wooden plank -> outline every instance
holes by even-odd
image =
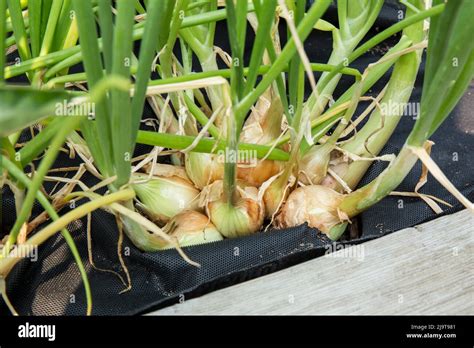
[[[474,215],[464,210],[455,214],[443,217],[416,227],[403,230],[375,240],[321,257],[260,278],[227,288],[149,314],[152,315],[211,314],[243,315],[248,314],[381,314],[418,314],[423,315],[474,314],[474,294],[473,247]]]

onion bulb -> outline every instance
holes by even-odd
[[[330,156],[333,146],[329,144],[325,144],[319,145],[312,146],[310,150],[304,155],[298,163],[299,170],[298,179],[301,182],[306,185],[315,185],[320,184],[325,177],[326,177],[330,159]]]
[[[284,175],[287,173],[281,172],[270,179],[264,183],[260,189],[264,192],[263,194],[263,198],[265,209],[265,217],[272,220],[274,216],[283,205],[284,202],[288,196],[290,189],[295,183],[295,178],[292,174],[288,179],[288,175]]]
[[[273,88],[269,88],[260,98],[247,119],[240,135],[240,141],[244,143],[248,143],[266,145],[271,143],[277,139],[281,134],[283,110],[283,106],[279,97],[273,90]],[[251,186],[259,187],[267,180],[281,171],[284,168],[281,162],[270,160],[260,160],[252,166],[248,163],[238,162],[237,178],[245,182]]]
[[[243,181],[249,185],[255,187],[259,187],[266,181],[270,178],[278,173],[282,170],[282,166],[281,162],[272,160],[257,161],[259,162],[254,166],[248,166],[241,163],[238,164],[237,173],[237,178]]]
[[[219,232],[214,225],[210,222],[208,217],[198,212],[190,210],[186,210],[173,217],[163,229],[166,233],[175,238],[180,246],[182,247],[201,244],[223,240],[223,236]],[[173,248],[173,245],[167,244],[163,249]]]
[[[201,189],[206,186],[213,183],[214,181],[222,179],[224,174],[224,164],[219,160],[217,155],[204,153],[190,152],[185,155],[185,168],[188,176],[197,188]]]
[[[328,234],[332,228],[349,219],[338,208],[344,196],[341,194],[327,187],[319,185],[310,185],[297,188],[289,196],[281,212],[277,218],[277,225],[281,228],[294,227],[306,223],[311,227],[316,228],[322,232]]]
[[[207,212],[211,220],[220,232],[227,238],[234,238],[249,235],[259,231],[263,224],[264,214],[264,207],[262,201],[258,196],[258,189],[250,186],[243,186],[241,182],[237,188],[236,193],[237,197],[235,203],[231,204],[224,199],[223,190],[223,181],[216,181],[209,189],[208,199],[206,203]]]
[[[165,176],[153,176],[148,180],[148,175],[138,174],[134,174],[134,180],[144,180],[143,184],[139,182],[132,185],[141,204],[139,207],[152,219],[158,223],[166,223],[177,214],[186,209],[199,210],[198,200],[199,192],[189,180],[177,175],[167,177]]]

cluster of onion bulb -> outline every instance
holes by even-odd
[[[137,206],[166,232],[175,237],[181,246],[198,244],[245,236],[262,230],[265,219],[277,227],[286,228],[306,223],[329,235],[335,226],[339,226],[349,218],[337,209],[344,195],[331,188],[332,184],[327,175],[330,162],[332,148],[323,144],[314,146],[293,168],[281,162],[265,159],[250,164],[242,161],[237,163],[236,184],[233,197],[227,197],[224,188],[224,161],[219,154],[189,152],[185,154],[184,167],[164,164],[157,164],[147,168],[148,173],[135,174],[133,187],[138,199]],[[283,110],[281,103],[270,89],[258,102],[246,122],[240,135],[240,141],[257,144],[267,144],[278,137],[281,131]]]
[[[164,164],[157,164],[153,166],[153,173],[135,173],[133,187],[138,198],[137,207],[167,233],[177,238],[180,247],[222,240],[224,236],[228,238],[243,236],[259,231],[263,225],[264,215],[264,208],[258,187],[254,186],[260,180],[252,178],[247,170],[240,176],[250,178],[248,182],[244,180],[238,180],[237,197],[234,205],[231,210],[223,196],[223,188],[222,173],[212,171],[220,168],[220,163],[209,155],[201,157],[208,160],[207,170],[194,171],[189,167],[193,160],[186,159],[187,168]],[[275,174],[276,169],[270,174]],[[171,247],[167,244],[164,248]]]

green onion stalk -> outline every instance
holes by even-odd
[[[333,38],[333,50],[327,64],[334,65],[343,64],[347,66],[349,63],[348,58],[373,25],[377,18],[383,4],[383,0],[337,0],[337,7],[339,28],[334,27],[328,28],[331,30]],[[310,112],[312,120],[317,118],[330,100],[337,85],[342,75],[337,74],[327,81],[328,73],[323,73],[317,85],[318,94],[310,96],[305,105],[305,112]]]
[[[474,4],[469,1],[448,1],[444,12],[437,18],[433,18],[430,25],[429,42],[421,102],[420,113],[411,132],[396,159],[379,177],[369,184],[347,195],[341,204],[341,208],[350,217],[363,211],[380,200],[398,186],[419,159],[426,165],[436,179],[442,184],[469,209],[473,212],[473,204],[459,193],[429,157],[425,148],[426,142],[449,115],[452,110],[470,84],[474,75],[474,43],[468,39],[470,34],[469,25],[469,15],[474,9]],[[452,57],[458,57],[458,64],[453,64]],[[434,4],[442,2],[436,0]]]
[[[160,31],[161,35],[158,36],[158,48],[163,47],[159,52],[160,68],[161,78],[171,78],[173,74],[172,72],[173,60],[172,61],[173,51],[177,38],[179,29],[182,23],[183,18],[182,13],[187,6],[189,0],[178,0],[174,6],[170,2],[165,9],[167,16],[171,17],[170,26],[169,28],[162,27]],[[179,110],[180,106],[177,93],[171,93],[171,100],[175,110]]]
[[[217,56],[214,45],[216,22],[211,22],[189,28],[183,28],[178,32],[182,41],[187,47],[190,53],[194,53],[198,59],[200,65],[203,72],[218,71]],[[218,156],[193,152],[190,152],[185,155],[185,163],[186,171],[197,187],[201,188],[223,178],[223,164],[218,160]],[[205,89],[210,102],[210,111],[218,112],[213,123],[218,130],[216,134],[213,135],[217,138],[225,136],[227,131],[226,120],[224,116],[226,105],[224,105],[225,98],[223,86],[210,86]],[[212,0],[205,5],[200,7],[188,8],[186,15],[206,15],[211,11],[217,10],[217,0]],[[194,109],[193,115],[202,114],[201,109],[197,108],[193,96],[186,96],[186,105],[190,111]],[[206,107],[207,103],[204,98],[201,98],[201,107]],[[206,115],[211,118],[211,113]],[[199,97],[196,93],[195,97]]]
[[[210,22],[188,28],[181,28],[178,33],[182,39],[198,59],[203,72],[215,71],[219,70],[217,62],[217,55],[214,46],[214,42],[216,26],[215,20]],[[223,110],[223,91],[221,86],[211,86],[206,88],[206,91],[210,101],[212,110]],[[205,6],[197,7],[188,9],[185,13],[186,16],[200,15],[207,16],[211,12],[217,10],[217,0],[213,0],[208,2]],[[219,128],[224,127],[224,120],[222,111],[217,117],[215,123]],[[226,133],[224,128],[223,132]]]
[[[468,1],[463,2],[449,1],[439,18],[435,17],[431,20],[426,68],[421,102],[421,112],[405,144],[395,160],[391,162],[385,171],[370,183],[348,194],[342,194],[326,186],[314,185],[299,188],[292,192],[282,211],[280,223],[284,226],[307,222],[325,232],[331,239],[338,239],[351,218],[378,202],[396,188],[408,174],[419,158],[435,177],[439,181],[469,209],[473,210],[473,204],[459,193],[430,158],[426,150],[426,142],[447,116],[467,88],[474,75],[474,44],[462,45],[461,42],[468,42],[469,29],[467,29],[468,13],[473,10],[473,4]],[[410,52],[398,61],[395,68],[385,97],[390,97],[401,102],[407,102],[417,71],[421,54],[417,52]],[[405,35],[418,42],[423,39],[422,24],[406,28]],[[382,146],[376,141],[369,139],[366,132],[366,138],[356,138],[358,145],[372,146],[372,149]],[[380,131],[387,138],[393,131],[395,120],[388,123],[388,128]],[[459,65],[453,66],[451,57],[459,57]],[[360,173],[355,173],[353,181],[357,183]],[[309,203],[305,199],[309,194],[311,198]],[[381,119],[375,112],[372,116]],[[396,90],[395,87],[408,87]],[[400,76],[400,71],[407,75]],[[451,80],[452,84],[444,83]],[[414,5],[421,6],[420,2]],[[351,146],[350,141],[346,147]]]
[[[364,91],[364,80],[368,77],[368,69],[362,76],[356,77],[357,80],[352,89],[352,95],[347,109],[333,132],[324,143],[313,146],[306,150],[303,156],[299,157],[300,151],[294,153],[294,158],[299,158],[298,163],[298,177],[299,181],[307,185],[296,189],[292,192],[277,219],[277,225],[281,227],[292,226],[306,221],[313,227],[315,227],[326,233],[330,232],[328,226],[332,226],[342,218],[335,207],[340,203],[342,196],[334,191],[325,187],[319,187],[327,175],[331,155],[336,146],[336,143],[352,117],[358,104],[360,96]],[[312,138],[310,142],[317,142],[319,139]],[[315,212],[314,214],[308,213],[308,209]],[[337,9],[340,11],[345,11],[344,7]],[[413,79],[413,84],[416,76],[416,70]]]
[[[328,178],[326,170],[334,153],[334,143],[346,126],[340,125],[328,144],[312,147],[308,154],[308,146],[302,146],[303,158],[302,163],[305,168],[302,169],[306,174],[299,176],[300,180],[308,184],[307,179],[314,184],[320,184],[322,178]],[[441,7],[436,7],[428,10],[415,12],[408,11],[405,19],[380,33],[365,43],[350,55],[348,59],[350,62],[372,47],[397,29],[401,29],[420,21],[422,16],[435,14],[440,12]],[[362,94],[368,90],[367,87],[372,85],[375,77],[376,79],[380,78],[380,72],[385,71],[391,55],[395,60],[399,58],[397,53],[407,48],[407,45],[417,45],[420,40],[413,42],[412,38],[407,35],[403,35],[399,43],[395,46],[387,53],[383,63],[379,62],[370,66],[366,73],[362,82]],[[398,123],[399,118],[395,115],[388,120],[388,126],[384,127],[384,131],[380,133],[381,124],[386,119],[380,120],[374,115],[371,119],[368,126],[364,128],[363,134],[358,135],[361,142],[364,135],[372,141],[378,139],[380,145],[384,145],[393,130]],[[392,95],[397,92],[396,82],[392,81],[390,90],[384,101],[392,99]],[[352,86],[330,109],[338,106],[339,102],[349,100],[349,94],[347,93],[354,89]],[[408,81],[413,78],[413,72],[408,71],[405,76],[403,73],[397,74],[402,79],[408,75]],[[403,92],[411,94],[410,82],[406,87],[402,82],[397,88],[407,87]],[[327,76],[322,78],[322,84],[326,83],[334,72],[334,71]],[[342,168],[347,171],[347,167],[342,162],[337,168]],[[378,124],[376,133],[375,130],[374,123]],[[368,162],[359,165],[363,168]],[[336,187],[338,184],[329,178]],[[315,169],[315,166],[320,166],[320,170]],[[341,63],[339,67],[344,66]],[[376,137],[371,137],[376,134]],[[339,173],[343,176],[344,173]]]
[[[304,70],[302,65],[301,56],[302,52],[300,51],[293,56],[289,63],[288,78],[288,86],[289,106],[287,116],[287,120],[291,127],[290,130],[291,147],[290,158],[283,171],[275,175],[266,182],[262,188],[264,192],[263,199],[265,206],[265,216],[269,219],[273,220],[274,216],[279,210],[283,202],[287,197],[295,182],[293,174],[294,169],[297,164],[299,149],[310,124],[309,113],[303,114],[303,100],[305,91],[304,78]],[[289,8],[294,12],[293,18],[287,18],[288,25],[299,25],[304,17],[304,2],[298,2],[295,6]],[[288,9],[283,8],[284,12],[288,12]],[[281,2],[279,6],[284,6]],[[290,30],[289,34],[292,34]]]
[[[182,14],[186,8],[189,2],[188,0],[180,0],[175,3],[167,2],[163,9],[166,13],[166,17],[171,19],[169,23],[163,21],[159,23],[157,49],[160,64],[159,68],[160,76],[164,79],[170,78],[174,75],[172,70],[173,62],[173,50],[178,37],[178,33],[184,17]],[[169,131],[177,133],[180,131],[178,121],[172,113],[170,108],[166,107],[159,96],[152,96],[148,98],[154,105],[158,104],[162,104],[160,110],[156,110],[164,113],[162,117],[166,116],[166,120],[159,119],[166,122],[170,125]],[[175,93],[170,93],[169,97],[171,101],[171,105],[179,112],[182,110],[181,106],[182,94],[180,91]],[[197,130],[194,124],[187,118],[184,125],[186,135],[196,135]],[[180,154],[173,154],[172,159],[173,163],[180,165],[182,161]]]
[[[369,66],[359,87],[363,87],[359,94],[364,93],[367,89],[364,85],[372,79],[371,75],[382,65],[391,60],[396,60],[395,67],[383,98],[362,129],[357,132],[355,136],[343,143],[342,149],[353,155],[366,158],[377,156],[389,139],[403,115],[403,110],[411,95],[421,59],[421,49],[404,54],[405,50],[411,50],[408,45],[416,49],[417,45],[425,38],[421,21],[404,29],[400,42],[394,47],[378,62]],[[334,179],[332,175],[328,174],[328,169],[332,170],[341,177],[350,189],[354,188],[365,173],[372,162],[368,160],[354,161],[349,165],[347,156],[340,152],[335,150],[336,142],[347,126],[349,118],[346,118],[346,123],[341,122],[328,140],[323,144],[314,146],[307,150],[300,162],[301,170],[299,174],[299,180],[306,184],[324,184],[339,191],[343,190],[341,183]],[[388,114],[379,105],[401,105]],[[408,9],[406,16],[409,18],[416,13]],[[353,100],[353,107],[357,106],[357,101]],[[329,165],[330,159],[333,164]]]
[[[248,109],[237,113],[235,107],[243,97],[244,86],[243,59],[247,20],[246,21],[247,2],[240,2],[236,4],[231,0],[227,0],[225,5],[229,15],[227,22],[232,54],[232,61],[230,94],[232,107],[226,109],[226,118],[227,146],[224,156],[224,176],[223,181],[217,181],[212,184],[206,208],[210,219],[224,236],[235,237],[250,234],[259,230],[263,221],[263,211],[261,206],[258,202],[254,188],[239,187],[237,183],[238,140]]]
[[[342,149],[358,156],[368,158],[378,155],[388,141],[395,130],[400,120],[404,115],[405,107],[409,101],[414,85],[421,61],[422,49],[408,53],[400,57],[394,67],[393,73],[388,85],[386,92],[380,102],[383,107],[374,109],[368,121],[357,134],[348,141],[342,145]],[[354,161],[347,166],[345,172],[339,174],[350,188],[354,189],[370,166],[370,161]],[[423,22],[421,22],[406,28],[403,33],[412,43],[413,47],[424,40]],[[413,15],[412,11],[408,8],[407,16]],[[394,108],[384,106],[394,105],[399,106]]]
[[[0,292],[13,314],[17,314],[9,300],[6,291],[5,280],[14,264],[18,262],[21,258],[9,256],[9,252],[18,239],[20,229],[24,228],[36,198],[54,221],[60,220],[59,216],[43,194],[40,189],[44,177],[53,163],[66,136],[84,120],[81,116],[57,120],[61,125],[51,137],[46,146],[50,145],[48,150],[31,180],[22,172],[25,165],[22,153],[15,152],[14,145],[20,133],[18,130],[38,120],[51,113],[51,109],[43,106],[54,99],[57,101],[65,98],[65,93],[49,93],[36,90],[30,91],[16,89],[12,90],[4,86],[5,70],[5,47],[8,47],[5,38],[5,17],[7,1],[0,0],[0,50],[2,54],[0,60],[0,77],[2,108],[0,115],[2,133],[0,137],[0,170],[2,177],[7,173],[9,178],[14,182],[14,186],[20,190],[27,188],[27,194],[19,200],[22,204],[17,209],[17,218],[2,249],[0,260]],[[21,56],[25,57],[31,54],[26,38],[25,24],[21,15],[21,10],[26,6],[26,2],[8,1],[11,24],[15,26],[15,32],[13,36],[20,44],[19,48]],[[74,240],[64,225],[55,231],[60,230],[68,245],[78,266],[84,284],[87,302],[86,314],[90,315],[92,308],[92,299],[88,277]],[[45,234],[44,229],[22,243],[23,247],[36,247],[46,240],[39,238]],[[55,42],[51,40],[51,23],[48,32],[49,41],[43,41],[43,51]],[[19,104],[23,112],[17,113],[13,106],[18,107]],[[58,9],[57,2],[54,8]],[[30,79],[33,74],[29,74]],[[12,118],[14,114],[14,123]],[[2,150],[6,149],[6,153]]]
[[[106,99],[96,104],[96,120],[88,122],[82,129],[85,139],[88,144],[97,166],[102,175],[107,178],[116,176],[116,180],[108,188],[113,192],[117,192],[129,184],[131,177],[131,161],[142,114],[148,82],[155,51],[161,49],[157,43],[154,26],[166,24],[170,19],[165,17],[170,1],[149,2],[139,56],[138,69],[135,75],[134,97],[129,97],[129,88],[113,89],[106,95]],[[129,30],[133,25],[135,10],[134,2],[123,1],[118,3],[115,25],[104,16],[109,16],[112,10],[110,6],[99,12],[99,24],[103,32],[110,34],[113,45],[102,45],[105,67],[102,66],[97,34],[95,30],[90,30],[95,26],[92,6],[88,2],[73,0],[80,35],[82,55],[89,85],[91,87],[98,85],[105,75],[119,77],[126,81],[131,75],[131,70],[133,33]],[[156,250],[164,246],[167,242],[160,236],[161,230],[150,234],[141,223],[133,218],[134,207],[133,200],[127,200],[118,211],[124,224],[126,233],[133,243],[142,250]],[[96,143],[101,138],[101,144]],[[123,209],[129,213],[123,213]]]
[[[312,146],[300,160],[299,177],[300,181],[305,182],[309,186],[300,187],[291,193],[278,218],[278,224],[283,227],[295,225],[305,221],[336,239],[340,233],[344,232],[347,223],[342,223],[336,230],[332,228],[340,221],[349,218],[337,210],[342,201],[343,195],[333,189],[343,190],[341,184],[328,175],[329,162],[337,141],[346,127],[354,112],[359,98],[363,91],[363,84],[371,67],[364,74],[354,85],[354,91],[350,105],[341,121],[332,134],[324,144]],[[421,52],[411,52],[397,59],[386,93],[382,102],[407,102],[411,94],[421,59]],[[384,135],[382,147],[388,140],[403,113],[397,115],[381,124],[381,116],[374,112],[369,121],[360,132],[366,132],[367,136],[358,142],[362,142],[361,146],[365,149],[367,137],[371,136],[380,124],[384,125]],[[417,43],[423,39],[423,23],[421,22],[403,30],[405,37],[401,39]],[[331,168],[341,176],[341,168],[351,175],[355,175],[353,171],[348,170],[348,166],[341,166],[341,163],[337,162]],[[383,60],[390,59],[390,51]],[[354,140],[352,139],[346,144],[351,144]],[[369,161],[360,161],[365,164]],[[308,213],[309,210],[316,213]],[[368,164],[364,169],[368,169]],[[361,135],[357,133],[356,137]]]
[[[390,36],[405,28],[431,16],[435,16],[444,10],[444,4],[440,4],[426,10],[419,10],[415,13],[411,12],[407,12],[406,18],[386,29],[365,42],[354,50],[344,61],[338,64],[336,69],[332,70],[318,81],[318,86],[326,86],[338,73],[339,69],[350,63],[367,51]],[[340,124],[335,132],[330,139],[329,145],[313,147],[309,153],[305,155],[311,147],[306,143],[302,143],[302,155],[307,157],[301,161],[303,165],[308,164],[310,167],[302,169],[304,173],[310,173],[309,178],[307,174],[299,175],[299,179],[306,183],[308,178],[311,183],[316,184],[320,183],[321,178],[325,178],[327,174],[325,171],[332,156],[335,142],[345,129],[349,120],[346,117],[345,124]],[[379,73],[384,70],[387,65],[388,61],[378,65],[372,66],[367,70],[362,83],[360,92],[363,94],[368,90],[365,86],[371,86],[375,79],[380,78]],[[352,86],[331,108],[337,106],[339,102],[346,101],[351,99],[355,100],[353,95],[349,94],[354,92],[355,86]],[[404,35],[398,44],[389,51],[393,54],[407,44],[412,42]],[[311,165],[319,168],[311,168]],[[312,175],[315,180],[311,180]],[[318,117],[313,121],[317,121]],[[350,114],[346,113],[347,117]],[[320,110],[318,108],[318,115]]]
[[[80,44],[59,51],[51,52],[43,56],[33,58],[26,60],[22,59],[20,63],[5,68],[5,78],[10,78],[24,74],[34,69],[49,68],[45,73],[45,79],[50,79],[60,72],[79,63],[83,60],[81,45]],[[182,28],[187,28],[209,22],[222,20],[226,18],[226,13],[225,8],[200,15],[185,17],[182,23]],[[144,29],[146,20],[133,25],[132,37],[134,41],[142,39],[144,34]],[[9,47],[15,44],[16,41],[13,35],[6,40],[6,46]],[[103,50],[104,44],[104,40],[99,37],[98,42],[100,50]],[[91,11],[94,13],[98,12],[98,6],[94,6]],[[69,82],[66,77],[64,82]]]
[[[274,142],[281,136],[282,124],[285,108],[278,91],[278,82],[273,82],[271,86],[261,95],[244,123],[239,139],[240,142],[259,144],[266,144]],[[257,5],[255,12],[247,14],[247,17],[256,35],[254,45],[262,45],[262,47],[266,47],[262,41],[271,40],[275,52],[281,52],[280,40],[278,30],[278,20],[273,20],[269,14],[275,11],[275,2],[267,2],[265,8]],[[249,159],[238,162],[237,175],[238,179],[258,188],[266,181],[278,173],[283,169],[283,163],[266,159],[252,164]],[[263,57],[263,64],[270,66],[271,62],[269,50],[265,49]],[[251,86],[252,81],[247,81],[247,86]],[[249,87],[244,92],[244,94],[250,92]],[[250,65],[249,70],[253,70],[256,68]],[[256,74],[251,74],[250,77],[255,78]],[[258,64],[254,59],[253,63]]]
[[[309,146],[318,140],[337,120],[331,120],[318,130],[314,129],[309,122],[316,123],[327,103],[332,97],[333,92],[342,74],[324,72],[316,85],[315,89],[306,102],[303,104],[304,86],[300,82],[304,73],[299,57],[295,57],[290,64],[289,81],[289,102],[295,117],[289,119],[292,131],[292,153],[289,165],[286,166],[284,172],[270,184],[265,193],[265,199],[267,210],[267,217],[273,217],[287,196],[290,187],[295,183],[295,179],[307,184],[322,181],[326,174],[330,156],[335,144],[336,135],[332,136],[332,141],[323,145]],[[347,65],[347,58],[371,27],[377,17],[382,5],[382,1],[364,1],[356,2],[338,1],[338,12],[340,19],[340,27],[339,29],[322,20],[316,24],[316,29],[329,30],[333,32],[333,51],[328,63],[333,65],[342,64]],[[297,15],[292,17],[297,25],[304,13],[304,6],[300,5],[290,9]],[[350,119],[357,103],[352,96],[353,102],[345,114],[345,119]],[[342,132],[342,124],[337,132]],[[332,79],[328,79],[331,73]],[[358,85],[360,90],[363,86]]]
[[[339,64],[348,65],[350,55],[371,28],[379,13],[384,1],[374,0],[364,0],[350,1],[342,0],[337,2],[339,29],[333,26],[328,28],[333,34],[333,51],[327,64],[337,65]],[[304,142],[301,148],[301,158],[298,159],[299,167],[297,176],[300,181],[306,184],[319,184],[327,174],[330,157],[338,137],[345,128],[345,122],[350,119],[358,102],[355,95],[351,98],[353,101],[345,114],[344,121],[340,123],[335,133],[326,144],[311,146],[315,141]],[[303,113],[309,113],[312,120],[317,120],[328,103],[332,98],[333,93],[342,75],[331,72],[324,72],[316,85],[316,93],[312,93],[304,105]],[[362,85],[358,84],[353,88],[362,92]]]

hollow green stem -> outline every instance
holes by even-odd
[[[408,53],[399,58],[396,63],[385,94],[380,102],[384,109],[376,108],[372,113],[368,121],[349,142],[345,143],[342,148],[352,153],[362,157],[377,156],[390,138],[399,122],[405,111],[405,107],[410,99],[421,61],[422,50]],[[351,163],[343,179],[351,188],[355,188],[371,164],[369,161],[357,161]],[[418,22],[404,29],[404,34],[415,44],[420,42],[424,39],[423,22]],[[411,10],[407,12],[408,17],[414,13]]]
[[[23,146],[19,152],[21,167],[23,168],[30,163],[47,148],[51,140],[60,129],[63,125],[63,118],[55,118],[45,127],[42,130],[39,134],[34,137]]]
[[[378,202],[388,195],[392,191],[401,183],[411,170],[419,158],[409,150],[405,145],[392,164],[370,183],[361,188],[346,195],[339,207],[339,209],[350,217],[354,217]]]
[[[32,57],[38,57],[41,47],[41,1],[31,1],[28,5],[28,15],[30,34],[30,41],[32,53]],[[25,25],[26,28],[26,22]]]
[[[21,63],[17,65],[7,67],[5,70],[5,78],[9,78],[23,74],[32,70],[42,68],[59,63],[68,58],[78,53],[81,55],[81,45],[77,45],[66,49],[48,54],[47,55],[30,59],[22,59]],[[211,22],[226,19],[226,10],[216,10],[216,11],[185,17],[182,22],[181,28],[186,28]],[[142,38],[144,31],[145,20],[134,25],[133,34],[133,38],[135,41]],[[16,39],[12,37],[7,39],[7,47],[13,45]],[[99,45],[99,48],[102,48],[102,40],[100,37],[97,41]],[[253,6],[249,6],[249,11],[253,10]],[[67,66],[62,66],[61,70],[66,67],[70,67],[71,65]],[[51,77],[49,74],[45,77]]]
[[[193,144],[195,137],[191,136],[178,135],[174,134],[159,133],[148,131],[138,131],[137,142],[143,144],[168,148],[179,150],[184,149]],[[238,148],[243,151],[255,151],[258,158],[264,158],[269,152],[268,159],[282,161],[287,161],[289,157],[287,152],[277,148],[272,149],[271,147],[262,145],[242,143],[239,143]],[[213,139],[202,138],[193,149],[193,152],[212,153],[216,153],[219,151],[224,151],[228,144],[224,141],[217,141]]]
[[[423,89],[421,103],[421,112],[404,146],[394,161],[374,180],[370,183],[345,196],[339,208],[343,212],[351,217],[363,211],[379,201],[397,187],[404,179],[415,164],[419,156],[423,160],[430,162],[425,150],[419,144],[425,145],[430,134],[430,130],[434,129],[445,120],[451,110],[440,108],[440,102],[435,102],[436,98],[441,98],[447,91],[452,92],[450,104],[455,104],[463,94],[474,74],[474,44],[464,45],[458,43],[466,43],[466,37],[471,34],[467,24],[471,19],[469,15],[474,9],[474,5],[471,1],[459,2],[451,2],[446,3],[446,12],[442,14],[440,18],[431,23],[431,30],[429,38],[429,46],[426,81],[434,82],[438,78],[442,78],[446,75],[455,75],[467,72],[468,76],[455,81],[451,84],[444,83],[434,84],[425,84]],[[464,204],[472,209],[472,203],[463,197],[431,161],[428,169],[433,170],[437,179]],[[446,69],[437,71],[444,59],[450,61],[452,57],[460,55],[458,57],[467,56],[472,60],[464,60],[462,64],[454,70]],[[461,84],[453,88],[456,83]]]
[[[321,131],[320,125],[330,126],[339,120],[342,116],[342,111],[340,112],[334,113],[335,110],[339,109],[341,105],[348,102],[354,94],[355,84],[354,84],[341,96],[336,101],[327,111],[317,118],[311,121],[311,127],[313,131],[313,137],[317,136],[316,132],[320,133]],[[386,73],[398,58],[398,56],[376,64],[369,72],[363,81],[362,94],[364,94]],[[396,53],[410,46],[411,42],[406,36],[402,36],[399,42],[385,54],[388,56]],[[280,138],[277,144],[278,146],[286,143],[291,139],[289,134]],[[358,75],[354,73],[354,76],[361,76],[357,70]]]
[[[63,4],[63,0],[53,0],[50,12],[49,13],[46,29],[44,34],[42,43],[39,55],[43,56],[49,53],[51,49],[53,43],[55,31],[60,16],[59,16]]]
[[[339,30],[336,29],[332,30],[333,36],[333,50],[327,64],[336,65],[342,62],[344,66],[348,64],[346,60],[349,55],[355,48],[371,28],[377,17],[383,4],[383,1],[377,0],[373,0],[367,1],[367,6],[358,7],[358,0],[352,1],[349,7],[349,0],[343,0],[338,2]],[[326,106],[332,95],[341,77],[341,74],[335,74],[330,80],[325,78],[329,73],[323,73],[317,84],[318,95],[312,94],[308,100],[306,106],[311,114],[313,119],[320,115]]]
[[[21,5],[19,0],[7,0],[10,13],[15,41],[17,45],[20,57],[23,62],[28,61],[31,57],[31,52],[25,27],[22,14]],[[31,79],[33,75],[29,74],[29,78]]]
[[[112,63],[113,37],[113,18],[111,9],[112,7],[112,0],[98,0],[98,15],[103,45],[102,49],[104,58],[104,65],[107,73],[111,73]],[[47,77],[55,75],[57,71],[63,70],[60,67],[59,70],[53,72],[51,68],[47,75]],[[79,55],[79,53],[74,55],[75,56]]]
[[[337,68],[330,72],[320,83],[322,89],[340,70],[347,64],[349,64],[366,52],[391,36],[411,25],[430,17],[438,15],[444,10],[445,6],[444,4],[440,4],[429,9],[422,11],[399,22],[391,26],[368,40],[356,49],[347,57],[347,61],[338,64]]]
[[[42,40],[41,48],[38,56],[43,56],[49,53],[52,47],[56,28],[63,3],[63,0],[53,0],[50,11],[48,17],[46,28]],[[32,83],[35,85],[39,83],[41,78],[42,73],[39,71],[37,71],[34,76]]]
[[[225,156],[226,160],[224,166],[224,177],[223,181],[224,191],[224,199],[229,206],[235,206],[237,198],[236,192],[237,184],[236,185],[237,171],[238,145],[239,144],[238,139],[239,130],[241,126],[234,116],[228,124],[228,128],[227,145],[225,149]]]
[[[194,102],[187,94],[184,94],[184,100],[186,104],[186,105],[191,113],[202,126],[206,126],[209,121],[209,120],[205,114]],[[213,139],[218,139],[220,136],[220,132],[218,128],[214,125],[212,123],[208,129],[209,133],[215,138]]]
[[[87,81],[90,89],[93,89],[103,77],[103,69],[101,59],[99,46],[102,42],[97,39],[97,34],[92,5],[89,1],[73,0],[73,4],[76,14],[77,22],[82,44],[79,48],[82,53],[85,70],[87,74]],[[96,122],[84,122],[82,130],[85,138],[89,145],[96,164],[104,176],[114,176],[113,167],[113,154],[109,116],[110,112],[106,100],[98,100],[95,105],[96,111]],[[102,134],[99,137],[99,129]],[[102,139],[100,145],[98,139]],[[70,51],[71,49],[63,51]]]
[[[154,32],[156,23],[160,23],[158,30],[163,31],[169,26],[169,19],[164,17],[171,6],[171,2],[167,1],[161,1],[159,2],[152,2],[148,4],[149,19],[146,23],[140,50],[138,68],[136,76],[135,90],[131,108],[132,115],[130,135],[131,149],[135,148],[136,135],[139,127],[146,95],[146,89],[148,85],[150,72],[155,50],[161,51],[163,48],[160,41],[157,48],[157,40]],[[178,27],[181,25],[181,21],[177,21],[171,30],[168,39],[167,46],[172,47],[165,49],[165,56],[171,58],[172,48],[176,39]],[[170,71],[171,73],[171,60],[168,60]],[[179,14],[180,7],[175,8]],[[180,5],[184,6],[186,2]]]
[[[192,81],[210,77],[220,76],[226,78],[230,78],[231,69],[215,69],[203,72],[193,73],[177,76],[167,79],[163,79],[151,80],[147,86],[153,86]],[[61,76],[51,79],[47,84],[52,85],[61,84],[71,82],[85,81],[87,78],[86,73],[78,73]],[[336,66],[318,63],[311,63],[311,67],[313,71],[323,72],[324,71],[329,72],[336,68]],[[361,76],[360,72],[356,69],[352,68],[345,68],[341,70],[342,74],[356,77]],[[267,73],[271,66],[267,65],[262,65],[257,68],[258,75],[263,75]],[[249,72],[249,68],[244,68],[244,76],[247,76]],[[132,73],[136,71],[136,67],[132,66]],[[68,66],[63,66],[58,70],[62,70]],[[287,67],[282,71],[288,71]],[[80,62],[79,58],[78,62]]]
[[[172,65],[173,50],[178,36],[178,32],[183,19],[182,13],[187,6],[188,0],[179,0],[174,3],[174,6],[170,6],[168,11],[172,14],[166,19],[170,20],[169,24],[166,29],[168,34],[165,43],[163,47],[158,47],[160,64],[161,69],[160,72],[161,77],[165,79],[172,77]],[[180,107],[179,102],[178,93],[171,93],[170,96],[171,102],[175,109],[178,111]],[[161,13],[167,9],[161,9]],[[148,82],[147,78],[146,82]]]
[[[132,107],[129,92],[119,89],[112,89],[110,93],[111,106],[111,112],[109,120],[110,140],[112,147],[114,169],[117,179],[114,183],[118,188],[128,183],[131,172],[131,164],[129,159],[132,155],[131,138],[130,129],[131,131],[130,116],[132,111]],[[117,3],[117,14],[114,32],[114,53],[112,59],[112,74],[122,77],[126,79],[130,78],[130,70],[132,55],[132,34],[129,28],[133,25],[135,13],[134,3],[131,1],[122,1]],[[142,82],[143,76],[140,76],[137,87],[140,88],[139,93],[143,94]],[[136,96],[140,99],[140,94]]]
[[[237,106],[235,112],[239,115],[244,115],[257,100],[262,93],[266,90],[275,79],[285,68],[292,57],[296,52],[296,46],[293,38],[288,41],[288,42],[265,76],[252,92],[245,96]],[[323,0],[317,2],[314,4],[301,22],[297,29],[300,40],[304,41],[310,33],[318,20],[324,13],[331,3],[327,0]]]

